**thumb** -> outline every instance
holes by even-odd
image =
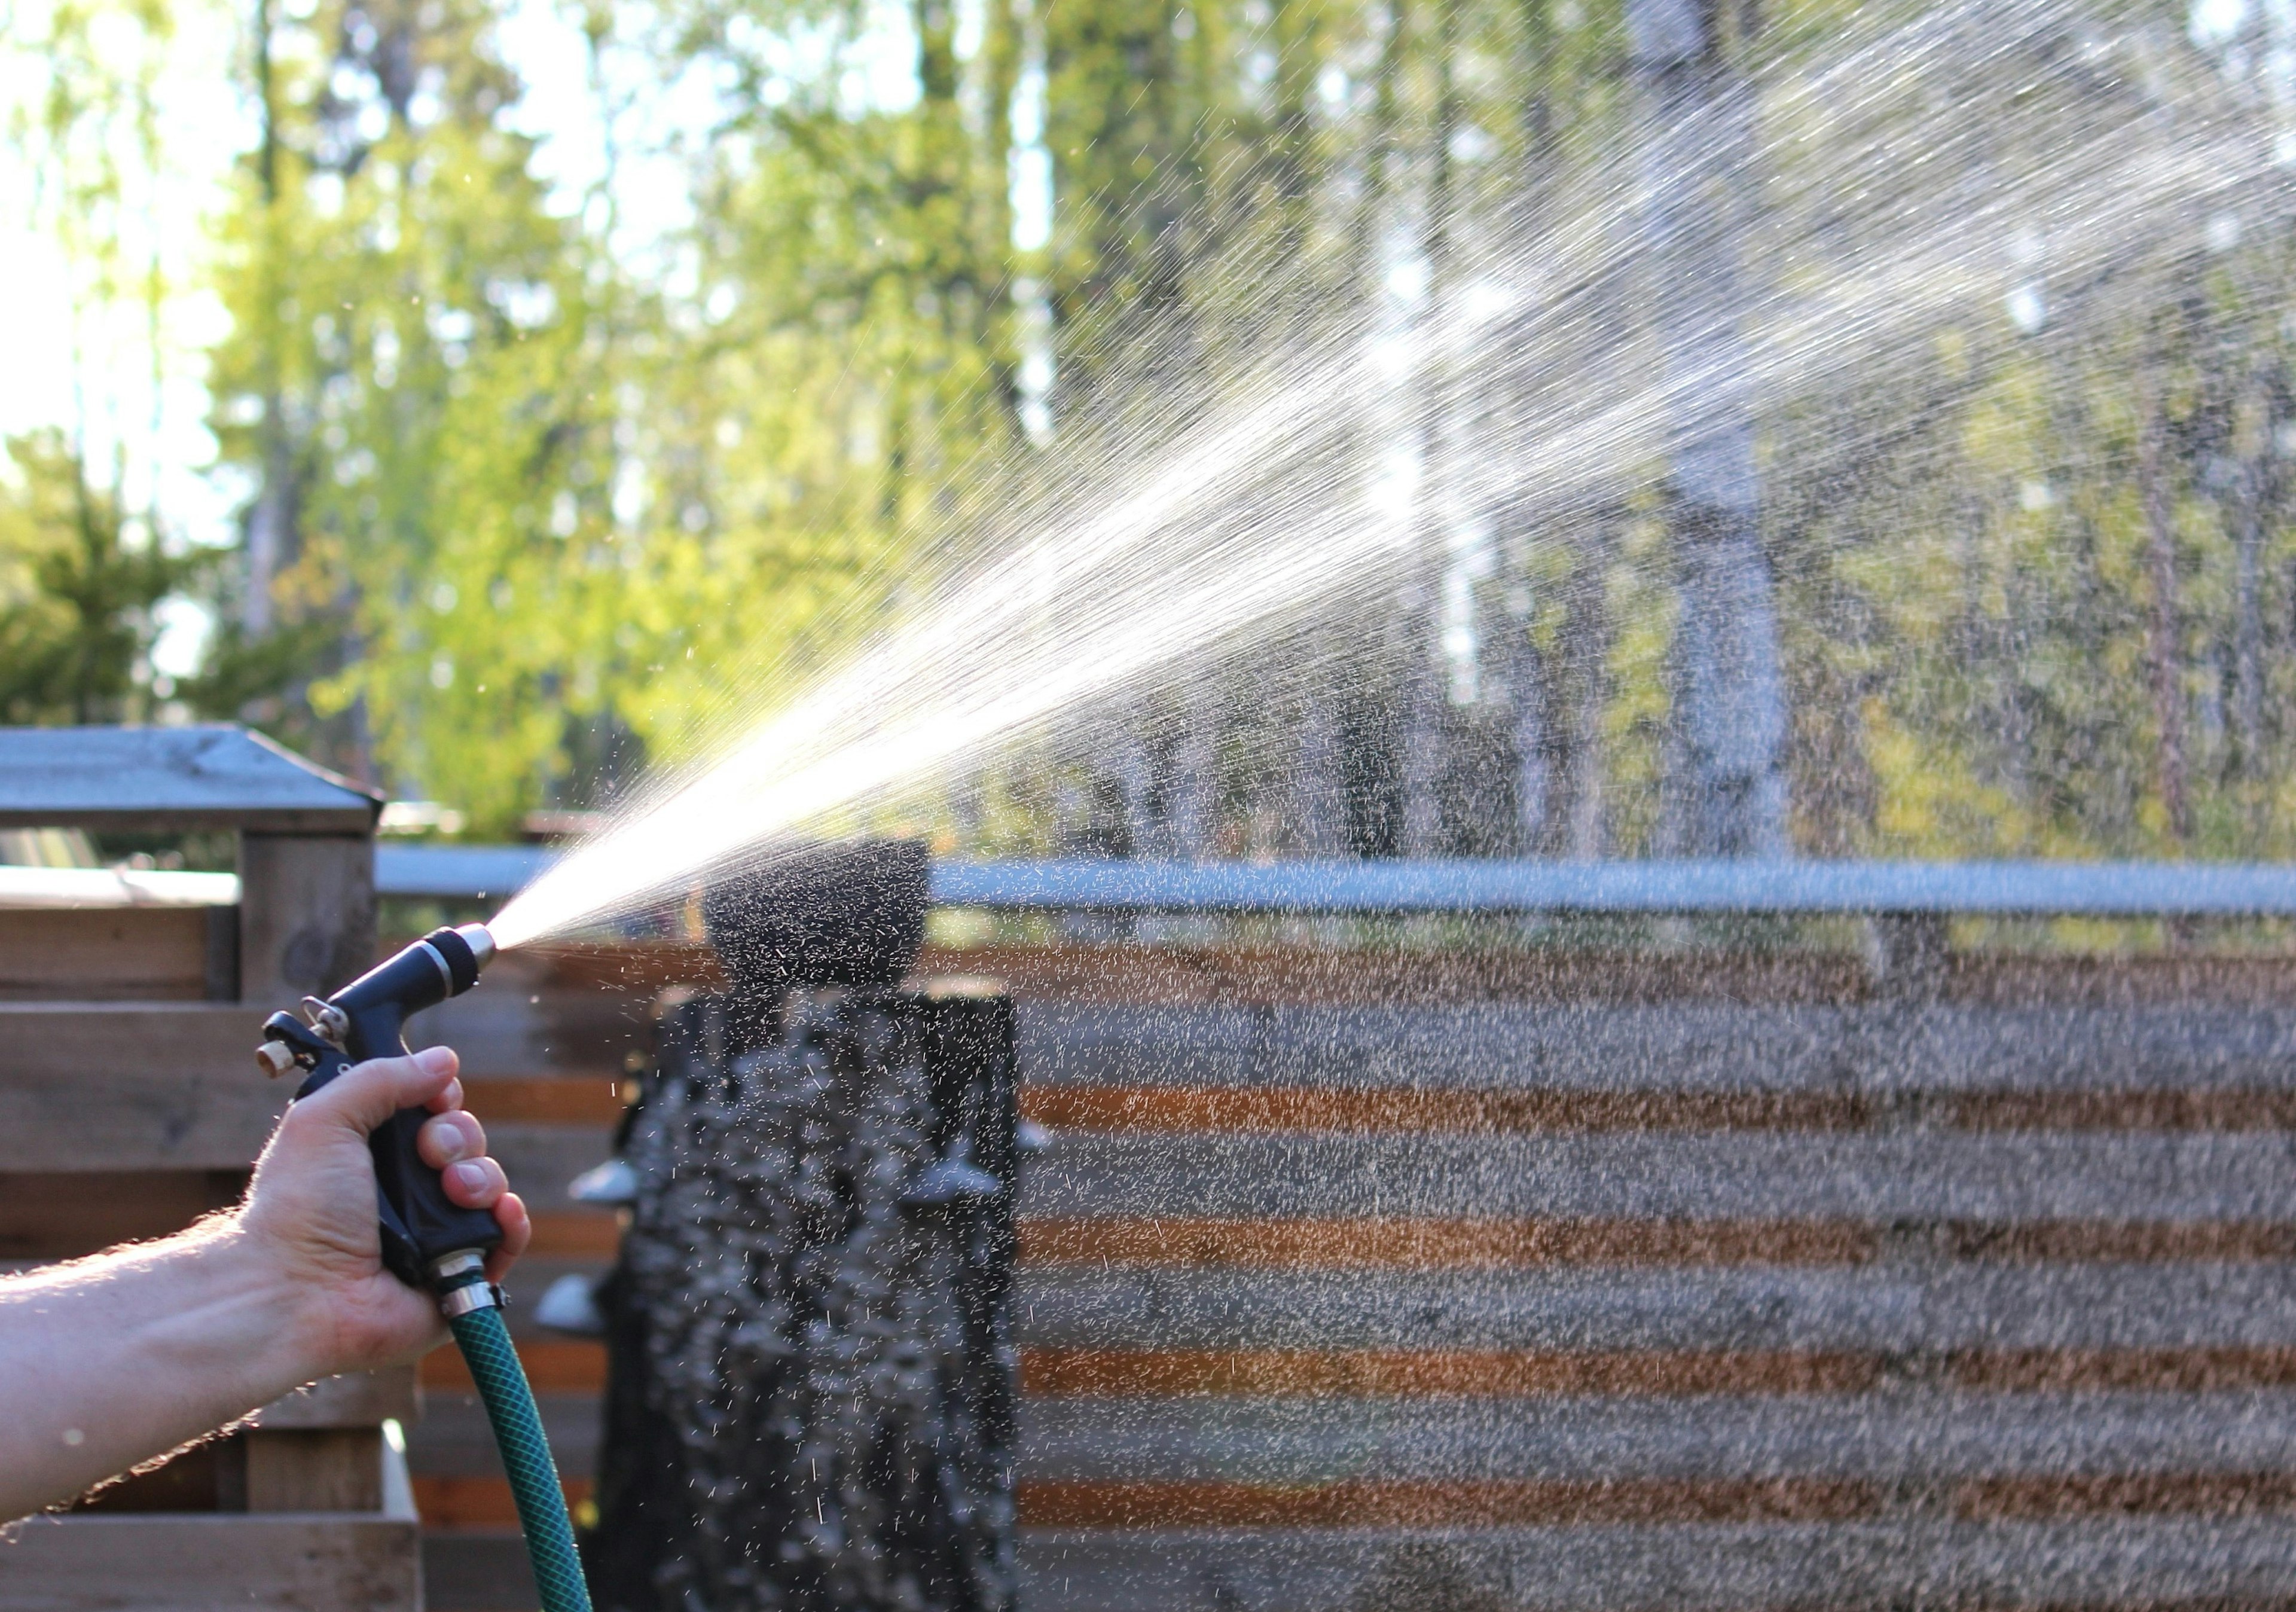
[[[364,1138],[401,1109],[427,1107],[454,1082],[459,1061],[452,1049],[436,1045],[412,1055],[374,1060],[357,1065],[317,1092],[294,1105],[316,1121],[336,1124]]]

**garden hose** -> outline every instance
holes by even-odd
[[[453,1317],[449,1323],[478,1389],[502,1457],[529,1554],[543,1612],[590,1612],[590,1602],[559,1477],[530,1388],[497,1305],[488,1305]]]

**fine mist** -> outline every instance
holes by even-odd
[[[1785,515],[1816,528],[1830,498],[1901,447],[1907,421],[1947,408],[2046,341],[2070,310],[2129,319],[2234,238],[2282,226],[2292,196],[2268,120],[2140,29],[2115,32],[2058,6],[1951,6],[1714,94],[1652,40],[1634,45],[1652,131],[1597,162],[1513,176],[1475,195],[1437,188],[1431,216],[1395,202],[1372,218],[1390,268],[1371,292],[1331,297],[1309,277],[1240,259],[1242,328],[1138,332],[1104,355],[1092,399],[1041,454],[987,476],[947,521],[947,567],[838,667],[801,688],[735,696],[712,759],[656,782],[496,918],[501,945],[528,945],[683,890],[706,870],[757,864],[798,835],[837,831],[881,805],[947,787],[1025,735],[1107,759],[1127,742],[1113,705],[1246,651],[1272,681],[1347,677],[1343,647],[1374,615],[1419,624],[1449,657],[1404,672],[1404,702],[1455,699],[1489,620],[1475,601],[1498,577],[1515,638],[1539,631],[1540,572],[1509,551],[1581,543],[1593,524],[1670,499],[1682,635],[1677,699],[1693,776],[1718,801],[1700,852],[1785,854],[1779,598],[1758,532]],[[1266,772],[1305,769],[1313,724],[1277,724],[1257,738]],[[1552,787],[1523,763],[1515,799]],[[1796,479],[1757,480],[1792,447]]]

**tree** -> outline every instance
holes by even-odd
[[[1773,579],[1761,544],[1751,364],[1740,327],[1749,285],[1740,257],[1747,187],[1759,156],[1751,89],[1730,61],[1715,0],[1628,0],[1627,15],[1634,67],[1648,123],[1639,164],[1651,277],[1649,295],[1669,386],[1667,518],[1680,578],[1684,619],[1677,638],[1679,724],[1687,774],[1685,850],[1702,855],[1776,855],[1786,854],[1785,708]]]
[[[152,708],[147,658],[155,633],[152,607],[184,585],[209,557],[168,555],[147,528],[131,540],[116,491],[91,484],[85,467],[59,433],[51,431],[8,441],[6,479],[0,481],[0,722],[98,724],[143,719]]]

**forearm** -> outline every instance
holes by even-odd
[[[0,1281],[0,1428],[8,1428],[8,1461],[0,1463],[0,1521],[70,1499],[101,1481],[222,1426],[323,1373],[298,1296],[233,1217],[74,1264]]]

